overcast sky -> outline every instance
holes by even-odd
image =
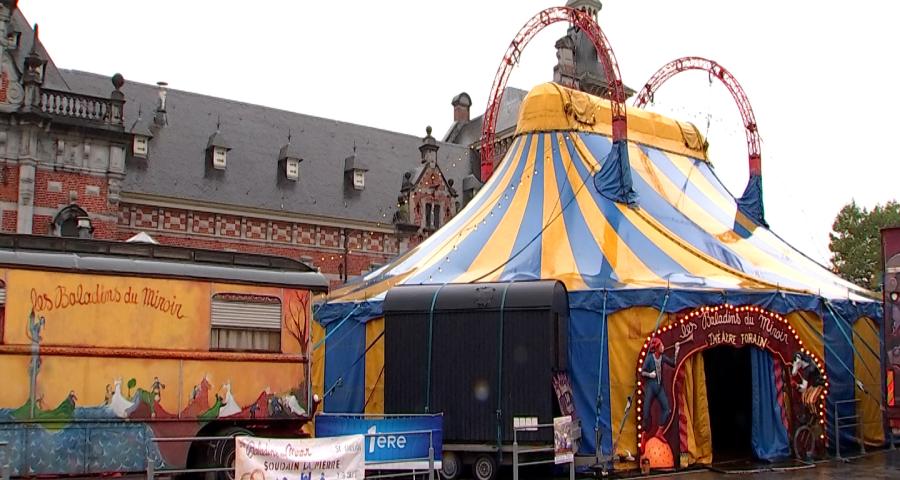
[[[127,80],[149,83],[168,81],[169,87],[418,135],[430,124],[442,136],[452,121],[451,97],[465,90],[473,99],[473,117],[483,111],[496,70],[508,44],[526,21],[554,2],[530,0],[377,1],[181,0],[19,0],[19,6],[31,23],[39,23],[42,41],[59,67],[107,74],[122,73]],[[713,59],[731,71],[743,86],[753,106],[761,134],[766,213],[773,230],[816,259],[828,261],[828,233],[838,209],[852,199],[867,207],[900,197],[900,162],[896,150],[900,97],[892,90],[897,85],[900,3],[880,0],[838,1],[607,0],[598,19],[615,52],[625,83],[638,90],[661,65],[680,56],[697,55]],[[712,160],[725,185],[739,197],[747,180],[747,155],[741,119],[726,89],[700,72],[687,72],[673,79],[658,92],[654,109],[694,123],[710,138]],[[564,34],[565,26],[559,24],[543,29],[527,48],[509,84],[524,89],[552,79],[555,40]]]

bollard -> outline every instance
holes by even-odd
[[[513,430],[513,435],[514,439],[512,449],[513,447],[513,480],[518,480],[519,474],[518,457],[518,453],[517,432],[515,428]]]
[[[428,453],[429,459],[429,477],[428,475],[429,480],[435,480],[434,474],[435,470],[434,465],[434,457],[433,434],[433,430],[429,432],[429,449]]]

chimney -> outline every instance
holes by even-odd
[[[453,98],[451,103],[453,107],[454,122],[465,123],[470,120],[470,108],[472,104],[470,96],[467,93],[463,92]]]
[[[161,81],[157,82],[159,99],[157,107],[155,111],[154,122],[157,126],[161,127],[167,125],[167,114],[166,110],[167,98],[167,82]]]

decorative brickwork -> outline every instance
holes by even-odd
[[[192,222],[191,231],[194,233],[213,235],[216,233],[216,215],[211,213],[201,212],[192,212]]]
[[[164,214],[163,215],[164,220],[163,225],[163,229],[168,230],[183,231],[187,231],[188,216],[187,211],[183,210],[167,209],[163,209]]]

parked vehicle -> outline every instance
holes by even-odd
[[[327,279],[303,263],[280,257],[221,252],[159,245],[28,236],[0,235],[0,368],[5,387],[0,390],[0,441],[7,442],[12,476],[73,475],[144,471],[149,458],[159,468],[229,465],[233,460],[234,442],[193,443],[153,442],[153,438],[196,436],[298,435],[313,411],[309,382],[309,327],[311,295],[327,290]]]

